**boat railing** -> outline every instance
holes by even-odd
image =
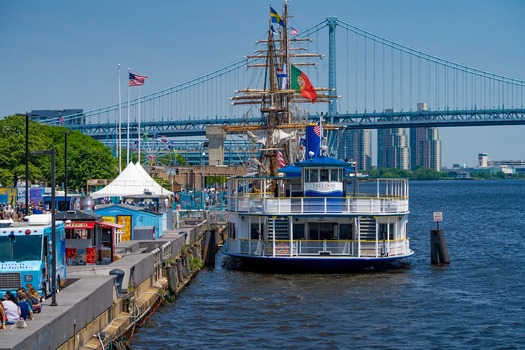
[[[326,214],[405,214],[409,212],[408,197],[387,196],[377,197],[356,197],[352,196],[344,197],[277,197],[243,196],[241,197],[231,196],[228,202],[228,210],[232,212],[251,214],[285,215],[290,214],[315,214],[319,213]]]
[[[240,239],[236,240],[231,240],[230,244],[239,244],[239,253],[248,255],[259,256],[282,257],[316,256],[367,257],[373,258],[384,257],[404,256],[410,253],[409,244],[409,239],[387,240],[301,240],[285,240],[265,241],[253,239]]]

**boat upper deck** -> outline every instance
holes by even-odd
[[[337,196],[322,196],[308,197],[304,196],[304,189],[300,179],[288,178],[270,178],[234,178],[230,180],[228,203],[228,210],[232,212],[257,215],[388,215],[404,215],[409,213],[408,188],[408,179],[359,179],[355,178],[345,181],[343,195]]]

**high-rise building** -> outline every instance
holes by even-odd
[[[439,132],[437,128],[433,127],[419,127],[410,129],[410,166],[412,171],[419,167],[423,167],[438,171],[441,171],[441,142],[439,139]],[[428,110],[427,103],[417,103],[417,111],[423,111]]]
[[[410,162],[410,150],[408,146],[408,142],[405,128],[389,128],[387,129],[378,129],[377,148],[377,168],[395,168],[408,170],[410,167],[409,160]],[[384,111],[387,112],[393,112],[392,108]]]
[[[371,130],[364,130],[360,129],[358,130],[343,130],[339,132],[340,139],[337,148],[338,158],[342,160],[355,161],[357,171],[365,171],[371,169]]]

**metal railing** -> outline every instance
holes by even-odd
[[[257,256],[286,257],[311,256],[327,256],[350,257],[367,257],[374,258],[383,257],[402,256],[410,254],[409,243],[409,239],[389,240],[316,240],[278,240],[265,242],[265,241],[249,239],[230,240],[229,245],[238,244],[239,253],[249,255]]]
[[[340,198],[330,197],[303,197],[299,198],[291,197],[267,198],[251,198],[247,196],[240,198],[231,196],[228,202],[228,211],[248,214],[275,215],[302,214],[316,214],[320,213],[325,214],[378,214],[405,214],[409,213],[408,198],[401,197],[397,198],[389,197],[384,198],[376,197],[344,197]]]

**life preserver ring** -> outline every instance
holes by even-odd
[[[289,249],[288,245],[284,243],[281,243],[276,246],[276,253],[280,255],[285,255],[289,254]]]

